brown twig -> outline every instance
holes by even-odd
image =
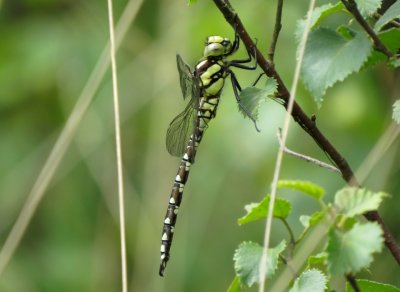
[[[393,53],[389,51],[386,47],[380,40],[376,34],[358,10],[356,2],[353,0],[341,0],[341,1],[345,6],[348,11],[353,15],[356,20],[363,28],[372,39],[376,50],[381,52],[390,58],[393,57]]]
[[[286,108],[289,100],[290,94],[280,76],[271,63],[265,59],[261,52],[256,48],[254,42],[248,34],[237,14],[231,6],[228,0],[214,0],[214,2],[227,21],[239,35],[249,52],[255,52],[258,64],[269,78],[274,78],[277,82],[277,98],[282,101],[282,105]],[[292,116],[295,121],[310,135],[317,144],[328,156],[335,164],[339,169],[343,179],[351,186],[360,187],[360,185],[357,181],[351,168],[346,160],[320,131],[313,120],[308,117],[297,102],[295,101],[293,105]],[[398,246],[393,236],[385,224],[377,211],[371,211],[363,214],[369,221],[373,221],[379,223],[383,231],[385,240],[385,244],[399,265],[400,263],[400,246]]]
[[[291,150],[285,146],[283,146],[283,151],[288,154],[306,161],[314,164],[332,171],[335,171],[340,173],[340,170],[336,167],[332,165],[321,161],[311,157]],[[282,143],[281,132],[279,128],[277,135],[280,146],[282,146]]]
[[[268,52],[269,60],[272,64],[274,63],[274,59],[275,51],[276,46],[280,31],[282,26],[281,21],[282,16],[283,0],[277,0],[277,6],[275,22],[273,36],[272,38],[270,47]]]

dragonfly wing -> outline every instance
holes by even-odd
[[[193,78],[194,80],[193,75],[191,67],[186,63],[185,63],[182,58],[178,53],[177,56],[177,66],[179,74],[180,84],[182,92],[183,98],[185,99],[190,96],[191,96],[192,92]]]
[[[192,97],[191,101],[189,103],[186,107],[185,110],[175,117],[170,124],[167,131],[166,142],[166,146],[169,153],[174,156],[180,156],[184,153],[189,141],[190,135],[193,133],[195,125],[195,98]]]

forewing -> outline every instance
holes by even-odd
[[[179,74],[181,88],[183,97],[185,99],[192,94],[193,75],[192,70],[188,64],[184,62],[180,55],[178,53],[177,56],[177,66]]]

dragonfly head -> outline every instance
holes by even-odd
[[[219,36],[209,36],[206,40],[204,52],[204,54],[203,54],[205,58],[210,57],[222,57],[227,56],[233,53],[233,49],[231,41],[227,38],[226,38]]]

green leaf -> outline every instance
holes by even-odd
[[[258,111],[260,106],[262,102],[267,100],[268,97],[272,97],[275,93],[277,89],[277,83],[274,78],[267,79],[265,87],[261,89],[253,86],[245,88],[239,93],[240,99],[240,103],[239,110],[246,118],[249,113],[256,121],[258,117]]]
[[[391,28],[393,29],[386,30],[378,34],[378,36],[382,43],[393,53],[395,53],[400,47],[400,30],[396,28]],[[366,66],[370,67],[377,64],[381,62],[384,62],[388,60],[388,57],[382,53],[374,50],[368,59]],[[393,67],[398,67],[394,65],[396,64],[392,64]],[[391,62],[395,63],[396,59]]]
[[[317,211],[310,216],[306,215],[301,215],[299,219],[302,225],[304,226],[304,230],[302,232],[299,236],[298,241],[300,241],[309,229],[317,224],[324,218],[325,214],[325,212],[323,211]]]
[[[327,258],[328,256],[326,252],[321,252],[321,253],[314,255],[309,256],[307,260],[307,265],[309,269],[311,268],[315,268],[325,272],[327,272],[327,265],[326,267],[327,262]]]
[[[328,254],[328,265],[330,272],[334,275],[343,275],[347,273],[355,273],[363,268],[367,268],[373,260],[372,255],[375,252],[380,252],[383,244],[383,233],[379,225],[374,222],[370,222],[363,224],[355,224],[351,230],[343,233],[334,229],[330,231],[329,236],[328,245],[326,250]]]
[[[393,105],[393,112],[392,117],[394,121],[398,124],[400,124],[400,99],[396,101],[395,102]]]
[[[330,15],[340,12],[345,12],[343,3],[339,1],[334,5],[333,5],[329,3],[315,8],[313,11],[311,18],[310,30],[311,30],[319,24]],[[298,20],[295,32],[295,36],[297,41],[300,42],[305,27],[306,21],[306,19],[303,19],[299,21]]]
[[[324,274],[320,271],[315,269],[311,269],[304,272],[296,279],[293,286],[292,287],[289,291],[290,292],[307,292],[311,291],[316,292],[322,292],[325,290],[326,286],[327,280]]]
[[[400,292],[400,289],[394,286],[387,284],[376,282],[370,280],[358,279],[357,282],[358,287],[359,287],[362,292]],[[347,283],[346,286],[346,292],[354,292],[354,291],[349,283]]]
[[[323,264],[327,259],[327,253],[325,252],[321,252],[321,253],[314,255],[309,256],[308,260],[308,264],[310,265]]]
[[[310,216],[306,215],[301,215],[300,217],[300,221],[305,228],[307,229],[310,227],[312,227],[319,223],[324,217],[325,216],[325,212],[321,211],[317,211]]]
[[[245,242],[240,244],[238,248],[235,252],[234,257],[235,265],[234,265],[236,273],[239,277],[241,282],[249,287],[258,282],[259,278],[259,266],[263,251],[263,247],[256,243],[252,242]],[[265,276],[268,278],[274,274],[277,267],[279,255],[286,247],[286,243],[283,239],[275,248],[268,249],[267,267]]]
[[[187,0],[188,5],[191,5],[196,3],[198,1],[196,0]]]
[[[375,24],[374,29],[377,32],[381,30],[381,28],[393,19],[398,18],[400,17],[400,1],[396,1],[396,2],[392,4],[386,12],[381,16]]]
[[[228,289],[227,292],[238,292],[242,291],[241,286],[240,278],[237,276],[235,276],[234,280],[233,280]]]
[[[354,38],[350,40],[343,38],[339,33],[327,28],[320,28],[310,33],[304,57],[302,68],[302,78],[305,84],[314,96],[316,103],[321,105],[326,90],[338,81],[342,81],[350,74],[359,70],[367,59],[373,49],[370,41],[364,33],[356,33]]]
[[[252,203],[245,206],[245,210],[248,211],[246,215],[238,219],[238,224],[241,225],[261,219],[266,217],[268,212],[270,200],[270,195],[268,195],[259,203]],[[283,219],[287,218],[290,213],[292,208],[290,202],[284,199],[280,198],[275,198],[275,202],[273,214],[273,217]]]
[[[383,0],[355,0],[356,4],[357,2],[357,7],[360,12],[362,16],[366,17],[371,15],[376,12],[381,5],[382,1]]]
[[[335,223],[335,224],[339,224],[341,229],[346,231],[352,229],[356,223],[360,223],[358,222],[360,221],[353,217],[347,217],[346,215],[340,214],[336,216]]]
[[[396,53],[396,52],[400,47],[400,30],[397,28],[390,28],[392,29],[385,30],[385,31],[378,34],[378,36],[381,41],[391,52]]]
[[[325,192],[323,188],[313,183],[308,181],[292,180],[280,180],[277,185],[279,189],[280,188],[286,187],[291,189],[300,191],[312,197],[317,199],[321,199],[323,196]]]
[[[339,208],[339,212],[347,216],[351,217],[356,215],[360,215],[368,211],[377,210],[384,197],[389,196],[385,193],[381,192],[374,193],[365,189],[361,189],[352,187],[347,187],[338,191],[335,196],[335,205]]]

